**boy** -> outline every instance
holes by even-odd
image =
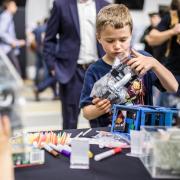
[[[125,54],[133,56],[127,63],[130,67],[132,69],[138,74],[139,78],[139,82],[142,88],[139,92],[142,92],[137,96],[144,101],[134,101],[134,105],[136,102],[140,102],[143,104],[152,105],[152,86],[155,85],[161,90],[166,90],[169,92],[176,92],[178,88],[178,84],[171,72],[168,70],[155,59],[153,57],[145,56],[147,53],[140,54],[140,53],[130,48],[130,44],[132,36],[132,27],[133,29],[132,19],[128,9],[125,5],[121,4],[111,4],[101,9],[98,14],[96,24],[97,38],[99,42],[102,46],[106,53],[103,57],[90,66],[87,71],[85,76],[84,85],[81,94],[80,103],[80,107],[82,108],[84,117],[90,120],[91,127],[106,126],[111,123],[110,120],[111,102],[107,99],[101,99],[97,97],[93,98],[89,96],[93,87],[94,83],[110,71],[112,67],[115,57],[120,55]]]

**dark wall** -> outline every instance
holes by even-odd
[[[18,6],[22,6],[25,7],[26,1],[27,0],[16,0],[16,2]]]
[[[145,0],[115,0],[115,4],[116,3],[120,4],[121,3],[126,5],[129,9],[136,10],[142,10],[143,9],[144,1]]]
[[[25,30],[25,7],[21,7],[23,6],[19,7],[18,6],[18,11],[16,13],[14,17],[15,28],[16,34],[18,39],[26,39]],[[26,47],[24,47],[20,49],[20,54],[18,58],[20,62],[22,72],[22,76],[25,80],[26,76]]]
[[[14,0],[18,6],[23,6],[24,7],[26,3],[26,0]],[[1,4],[5,1],[4,0],[0,0],[0,5],[3,5]]]

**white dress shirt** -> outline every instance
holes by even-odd
[[[80,49],[79,57],[77,63],[80,64],[87,64],[97,60],[98,59],[96,37],[96,8],[95,1],[93,0],[89,0],[85,1],[77,0],[78,13],[79,17],[80,33],[81,42]]]

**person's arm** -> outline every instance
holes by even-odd
[[[92,96],[95,96],[92,92],[96,82],[106,74],[97,75],[99,74],[96,72],[100,72],[102,71],[100,68],[96,69],[97,66],[95,65],[92,64],[87,70],[85,74],[83,87],[81,92],[80,103],[80,108],[82,109],[83,115],[87,120],[92,120],[100,116],[109,112],[111,107],[110,101],[106,99],[103,99],[103,100],[97,97],[96,98]],[[98,66],[99,67],[100,67],[100,65]],[[98,61],[97,62],[98,64]],[[99,86],[98,87],[99,89]]]
[[[160,31],[156,29],[154,29],[151,31],[150,32],[148,35],[146,35],[145,39],[148,44],[152,46],[160,45],[162,44],[171,38],[171,37],[180,33],[180,24],[176,24],[174,27],[168,30],[164,31]]]
[[[140,43],[145,43],[146,41],[145,37],[149,34],[149,28],[151,27],[149,27],[145,29],[143,34],[140,38]]]
[[[177,24],[171,28],[169,27],[171,27],[172,17],[171,18],[172,14],[172,13],[176,13],[171,10],[169,13],[168,13],[162,18],[160,22],[157,26],[157,27],[152,30],[145,38],[148,44],[152,46],[156,45],[160,45],[167,41],[174,36],[180,33],[180,24]]]
[[[12,46],[13,48],[16,47],[20,47],[25,45],[25,41],[23,39],[19,40],[17,39],[9,33],[9,28],[13,22],[12,17],[8,14],[4,13],[6,14],[2,14],[0,18],[0,37],[1,41]]]
[[[9,120],[7,116],[5,116],[0,119],[0,166],[1,170],[0,175],[0,180],[14,180],[14,174],[12,161],[11,152],[11,147],[9,142],[10,132],[10,125]]]
[[[133,55],[134,53],[135,58],[133,58],[130,60],[129,60],[127,64],[131,66],[131,68],[135,70],[135,72],[141,76],[143,76],[147,71],[151,70],[155,73],[157,77],[160,81],[162,85],[167,91],[172,93],[176,93],[178,89],[178,83],[172,73],[164,66],[158,61],[155,58],[146,56],[143,55],[134,50],[132,50]]]
[[[0,37],[2,41],[8,44],[12,44],[16,42],[15,41],[16,39],[14,37],[10,36],[9,31],[8,33],[9,27],[10,25],[12,20],[10,16],[6,13],[2,13],[0,17]]]
[[[106,99],[94,98],[92,102],[93,104],[85,106],[82,110],[83,110],[83,115],[86,119],[91,120],[96,118],[109,112],[110,112],[111,106],[110,101]]]

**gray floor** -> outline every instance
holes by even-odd
[[[61,108],[61,104],[59,100],[52,100],[52,93],[50,89],[48,89],[40,94],[40,100],[39,102],[35,101],[35,99],[32,88],[32,82],[25,82],[25,84],[22,95],[24,98],[24,105],[22,109],[22,120],[24,127],[25,131],[30,131],[51,130],[55,130],[62,129],[62,123]],[[78,128],[89,128],[89,124],[88,120],[84,119],[81,114],[80,114],[78,122]]]

